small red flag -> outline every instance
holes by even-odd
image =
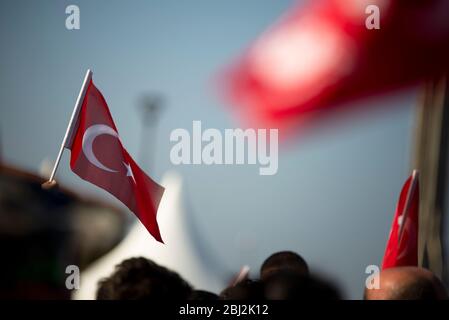
[[[382,269],[401,266],[418,266],[418,238],[419,208],[419,186],[418,175],[415,170],[414,173],[408,178],[403,187],[400,195],[395,214],[384,256],[382,265]]]
[[[145,174],[130,156],[123,146],[104,97],[90,79],[79,112],[76,129],[72,134],[72,139],[67,146],[71,151],[70,165],[73,172],[83,179],[109,192],[133,211],[152,236],[159,242],[163,242],[160,233],[156,218],[158,208],[164,189]]]

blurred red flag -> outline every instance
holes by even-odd
[[[106,190],[127,206],[130,210],[134,212],[145,227],[157,241],[163,242],[160,233],[156,218],[158,208],[164,189],[145,174],[134,161],[123,146],[105,100],[101,93],[90,80],[80,109],[77,128],[73,135],[72,143],[68,146],[71,151],[70,165],[73,172],[83,179],[92,183]]]
[[[403,187],[400,195],[391,229],[382,264],[382,269],[401,266],[418,266],[418,241],[419,207],[419,184],[418,175],[415,170],[414,173],[408,178]]]
[[[314,111],[327,110],[343,102],[416,83],[449,70],[449,0],[314,0],[303,6],[299,3],[292,8],[273,26],[258,38],[238,60],[224,72],[224,92],[247,123],[260,127],[286,127],[292,122],[302,121]],[[380,29],[368,29],[366,24],[372,21],[376,8],[380,9]]]

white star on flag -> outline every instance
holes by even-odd
[[[125,162],[123,162],[123,163],[127,170],[126,176],[131,177],[134,183],[136,183],[132,170],[130,164],[129,164]]]

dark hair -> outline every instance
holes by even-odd
[[[203,301],[209,301],[218,300],[219,298],[219,296],[214,293],[202,290],[193,290],[190,295],[189,294],[188,300]]]
[[[434,283],[429,279],[421,277],[417,277],[417,278],[394,291],[389,299],[396,300],[440,300],[440,295],[438,289]]]
[[[315,276],[309,275],[301,275],[297,273],[284,271],[273,274],[264,280],[264,290],[265,298],[269,300],[340,300],[341,298],[340,294],[336,287],[329,283]]]
[[[260,276],[262,280],[277,272],[282,271],[294,272],[301,275],[309,275],[309,269],[307,264],[305,260],[298,254],[294,252],[290,251],[282,251],[273,254],[265,260],[261,267]]]
[[[125,260],[116,266],[114,273],[111,276],[100,281],[97,293],[97,299],[102,300],[146,300],[150,299],[159,300],[169,299],[174,300],[182,300],[187,299],[192,290],[189,284],[185,281],[175,272],[169,270],[145,258],[140,257]]]
[[[253,280],[247,279],[240,282],[233,286],[231,286],[223,290],[220,294],[220,300],[251,300],[255,301],[264,299],[263,290],[263,284],[257,280]]]

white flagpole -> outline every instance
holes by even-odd
[[[235,286],[239,283],[246,279],[247,278],[249,274],[250,268],[248,265],[244,265],[241,269],[239,273],[235,279],[232,283],[231,286]]]
[[[419,176],[419,172],[415,169],[412,173],[412,177],[410,187],[407,195],[405,204],[404,209],[402,213],[402,222],[398,235],[398,240],[400,241],[404,229],[405,223],[409,213],[409,211],[411,204],[412,199],[411,198],[415,191]]]
[[[87,85],[88,85],[92,77],[92,70],[88,69],[85,76],[83,83],[75,104],[66,132],[64,137],[55,163],[51,174],[48,181],[43,184],[52,184],[60,161],[65,147],[70,147],[67,143],[71,144],[73,136],[74,128],[77,121],[78,115],[87,89]]]

